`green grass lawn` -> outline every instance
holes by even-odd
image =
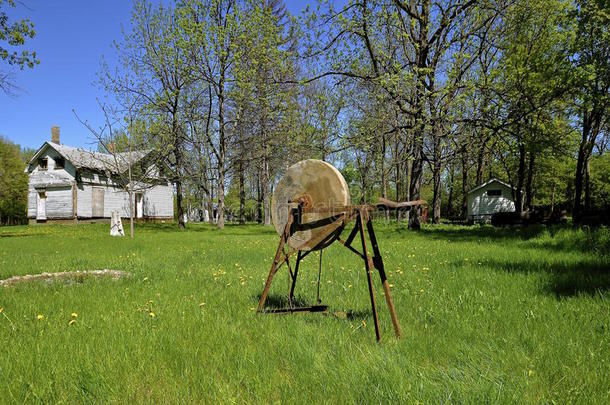
[[[40,282],[0,288],[0,402],[255,402],[340,403],[351,402],[467,402],[471,403],[538,402],[610,403],[610,230],[587,231],[568,228],[495,229],[490,227],[427,227],[415,234],[401,226],[376,224],[378,237],[404,338],[396,340],[377,275],[375,280],[383,343],[376,344],[363,265],[357,257],[336,243],[325,251],[320,295],[330,311],[350,314],[347,318],[330,314],[256,315],[255,310],[278,240],[273,228],[229,226],[222,232],[205,225],[193,225],[181,233],[171,225],[137,225],[135,240],[110,237],[108,224],[68,226],[40,226],[0,228],[0,279],[26,274],[107,268],[129,272],[132,276],[121,280],[97,279],[50,283]],[[303,261],[296,297],[309,304],[314,302],[318,257],[316,252]],[[271,301],[279,301],[288,293],[289,279],[282,267],[271,288]]]

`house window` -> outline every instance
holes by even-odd
[[[55,170],[64,169],[65,165],[65,161],[64,158],[56,158],[55,161]]]
[[[487,196],[490,197],[498,197],[502,195],[501,190],[499,189],[491,189],[487,190]]]
[[[39,158],[38,161],[38,166],[39,170],[47,170],[48,164],[48,158],[44,157],[46,158]]]

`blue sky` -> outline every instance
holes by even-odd
[[[28,17],[34,24],[37,36],[26,44],[27,49],[35,50],[41,63],[33,69],[15,70],[15,83],[20,89],[15,96],[8,96],[0,92],[0,135],[24,147],[39,148],[45,140],[50,140],[52,125],[60,125],[61,143],[88,148],[93,146],[93,138],[87,129],[77,121],[72,111],[76,110],[80,117],[87,120],[96,128],[104,123],[96,99],[105,96],[94,84],[103,56],[111,65],[115,60],[115,53],[112,48],[112,41],[121,39],[122,26],[128,29],[132,2],[128,0],[84,1],[67,1],[23,0],[23,5],[18,2],[16,8],[7,9],[10,19]],[[315,5],[315,1],[285,0],[290,13],[299,14],[308,2]],[[7,64],[1,62],[0,69],[6,70]]]

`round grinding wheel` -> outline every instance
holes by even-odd
[[[272,199],[272,218],[275,229],[281,235],[287,223],[291,208],[290,203],[299,200],[303,202],[306,207],[321,208],[327,208],[339,206],[346,206],[350,204],[349,189],[341,173],[332,165],[323,161],[314,159],[307,159],[299,162],[288,168],[285,174],[278,183],[274,191]],[[343,220],[336,220],[322,226],[295,232],[289,237],[288,244],[295,249],[304,251],[324,248],[334,241],[334,237],[320,245],[320,242],[343,226]],[[305,224],[331,217],[331,213],[308,213],[302,215],[301,223]]]

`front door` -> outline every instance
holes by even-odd
[[[36,219],[40,221],[43,221],[47,219],[46,216],[46,191],[39,191],[37,194],[37,214]]]
[[[104,216],[104,188],[98,187],[92,187],[92,217],[99,218]]]

